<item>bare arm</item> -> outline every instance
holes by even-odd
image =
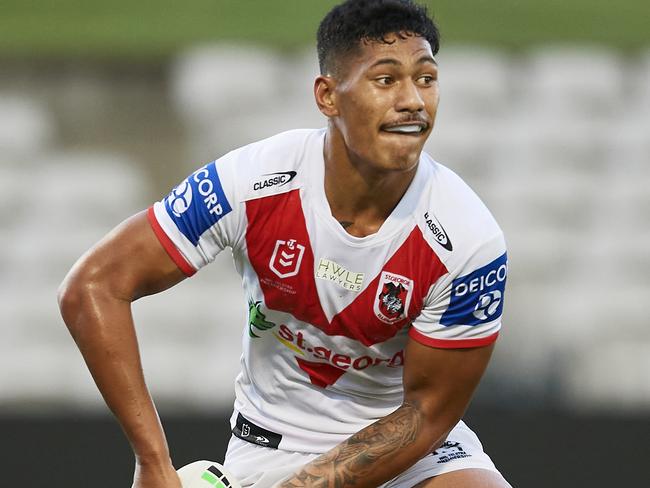
[[[94,379],[108,406],[117,418],[130,442],[136,457],[136,487],[176,488],[181,486],[170,462],[168,446],[154,405],[144,380],[131,310],[131,303],[140,297],[162,291],[181,281],[185,277],[160,245],[147,220],[145,212],[141,212],[122,223],[82,257],[69,272],[59,290],[59,306],[66,325],[78,346]]]
[[[349,487],[366,488],[376,487],[398,475],[434,449],[442,444],[450,431],[461,418],[486,367],[493,349],[493,345],[475,349],[433,349],[410,339],[406,351],[404,373],[404,402],[396,411],[372,424],[308,464],[299,472],[281,484],[279,488],[300,487],[318,488],[323,487]]]

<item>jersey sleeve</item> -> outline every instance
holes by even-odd
[[[418,318],[414,321],[409,332],[410,337],[423,344],[439,348],[465,348],[485,346],[495,341],[500,331],[508,266],[506,248],[502,233],[497,235],[479,245],[464,259],[443,278],[431,288],[422,311]]]
[[[235,179],[232,169],[233,157],[231,153],[198,169],[185,179],[164,198],[148,209],[148,218],[154,232],[169,255],[183,272],[188,276],[193,275],[197,270],[211,262],[226,247],[233,247],[237,241],[238,227],[238,213]]]

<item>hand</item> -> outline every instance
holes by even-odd
[[[163,464],[142,464],[138,462],[136,464],[133,484],[131,488],[182,488],[180,480],[175,470],[170,461]]]

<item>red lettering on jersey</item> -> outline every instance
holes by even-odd
[[[325,388],[335,383],[346,371],[328,363],[316,362],[307,361],[296,356],[295,358],[300,368],[308,374],[311,382],[313,385]]]
[[[376,276],[352,303],[328,321],[321,307],[314,276],[314,257],[301,204],[299,189],[285,193],[248,201],[246,205],[248,224],[246,239],[250,262],[258,276],[267,307],[292,314],[296,319],[314,325],[330,336],[339,335],[356,340],[367,346],[386,341],[418,316],[430,288],[440,277],[449,272],[425,240],[419,228],[415,226],[403,244],[388,260]],[[402,277],[412,281],[408,309],[398,314],[401,318],[392,323],[380,320],[375,311],[375,301],[382,292],[377,287],[386,285],[381,274]],[[303,246],[300,268],[296,274],[280,278],[270,264],[276,265],[273,255],[279,241],[294,241],[294,247]]]

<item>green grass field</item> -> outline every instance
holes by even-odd
[[[228,39],[271,44],[281,48],[290,48],[313,42],[314,32],[321,17],[337,1],[327,0],[141,0],[58,0],[54,1],[4,0],[0,9],[0,56],[7,58],[30,58],[55,57],[164,58],[186,46],[199,42]],[[424,0],[441,24],[445,42],[468,42],[520,49],[543,43],[581,42],[602,44],[631,51],[650,47],[650,3],[646,0],[622,0],[618,2],[597,0]]]

